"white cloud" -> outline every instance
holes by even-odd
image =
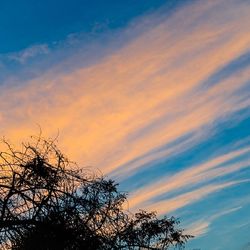
[[[205,219],[201,219],[194,222],[190,225],[189,226],[187,230],[185,230],[185,233],[191,235],[195,236],[195,238],[201,237],[205,235],[205,234],[209,232],[211,224],[217,219],[221,217],[232,213],[237,211],[241,209],[241,206],[237,207],[235,207],[227,209],[206,217]]]
[[[18,52],[10,53],[7,56],[8,59],[11,60],[16,61],[22,64],[26,62],[30,59],[40,55],[44,55],[49,53],[49,48],[47,44],[41,44],[37,45],[34,45],[25,49],[22,50]]]

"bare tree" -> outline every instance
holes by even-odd
[[[167,249],[171,246],[182,246],[191,236],[184,234],[182,229],[176,228],[179,221],[172,217],[168,218],[157,219],[156,214],[143,211],[133,214],[123,209],[126,199],[126,194],[118,191],[116,182],[95,175],[87,169],[80,169],[63,155],[55,144],[54,140],[45,140],[38,136],[33,143],[22,144],[22,150],[15,150],[8,141],[3,141],[6,148],[0,155],[0,245],[1,249],[76,249],[96,250],[103,249],[134,249],[160,250]]]

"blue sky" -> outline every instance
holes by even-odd
[[[0,134],[17,144],[38,132],[41,125],[44,136],[55,137],[59,131],[59,145],[66,154],[82,166],[91,166],[118,181],[122,191],[129,191],[129,208],[134,211],[139,208],[157,211],[159,215],[173,215],[180,218],[181,226],[196,237],[187,244],[186,249],[219,250],[243,250],[249,245],[250,213],[250,107],[250,2],[241,0],[189,1],[138,0],[114,1],[79,1],[46,1],[17,0],[0,2],[0,103]]]
[[[72,33],[84,32],[88,33],[96,31],[100,32],[106,29],[116,29],[127,25],[131,20],[139,15],[150,12],[156,9],[167,1],[161,0],[138,0],[140,1],[132,0],[123,1],[105,0],[107,1],[97,0],[92,1],[88,0],[63,0],[59,3],[55,0],[34,1],[30,0],[19,1],[19,0],[3,1],[0,4],[0,23],[3,23],[0,27],[0,32],[3,38],[0,47],[1,54],[24,49],[31,45],[44,43],[49,44],[66,39],[67,36]],[[174,1],[170,0],[167,4],[170,9],[177,5],[179,1]]]

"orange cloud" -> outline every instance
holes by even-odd
[[[42,127],[44,135],[54,136],[60,130],[60,145],[70,158],[76,160],[81,166],[89,165],[99,168],[106,174],[116,171],[119,176],[125,177],[132,174],[145,163],[180,152],[188,147],[185,142],[167,150],[150,154],[153,150],[168,144],[189,133],[196,132],[194,136],[189,139],[189,145],[195,145],[202,139],[209,136],[209,127],[223,116],[228,116],[234,112],[249,106],[250,102],[243,99],[245,92],[241,96],[237,94],[249,78],[249,67],[220,82],[215,86],[209,86],[206,90],[202,90],[203,83],[212,75],[229,63],[250,49],[250,33],[249,4],[223,1],[210,1],[206,3],[197,2],[182,9],[169,18],[164,19],[139,34],[134,34],[135,38],[121,48],[96,63],[86,67],[77,68],[69,72],[61,72],[52,68],[47,74],[43,74],[21,86],[0,87],[0,118],[1,124],[0,133],[15,141],[20,141],[38,131],[36,123]],[[139,157],[140,161],[134,161]]]
[[[227,182],[222,184],[218,184],[208,185],[190,192],[185,193],[175,197],[176,198],[168,199],[146,206],[148,207],[145,207],[151,211],[157,211],[158,215],[162,215],[166,214],[192,203],[197,201],[213,193],[232,186],[246,182],[249,182],[250,180],[244,180],[242,181],[235,181]]]
[[[250,152],[250,148],[248,147],[242,149],[233,151],[224,155],[219,156],[208,161],[200,165],[189,167],[182,171],[170,177],[169,176],[162,178],[160,178],[157,182],[142,188],[133,193],[130,199],[129,205],[131,209],[142,206],[145,204],[150,203],[151,199],[165,193],[171,192],[180,189],[193,185],[212,180],[217,177],[226,175],[228,174],[244,168],[249,167],[249,158],[241,160],[233,164],[228,162],[235,159],[236,159],[245,155]],[[224,164],[226,166],[219,167]],[[164,209],[164,207],[161,208]]]

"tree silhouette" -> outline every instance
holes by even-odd
[[[7,141],[3,141],[6,148],[0,155],[0,245],[1,249],[39,249],[47,250],[62,249],[84,249],[88,250],[117,249],[149,249],[153,250],[167,249],[171,246],[183,246],[191,236],[184,234],[182,229],[177,228],[178,221],[174,217],[158,219],[154,212],[149,213],[142,210],[133,214],[123,208],[126,201],[126,194],[118,191],[116,182],[95,175],[87,169],[80,169],[65,157],[56,146],[53,140],[45,140],[38,136],[33,143],[23,144],[21,151],[14,149]]]

